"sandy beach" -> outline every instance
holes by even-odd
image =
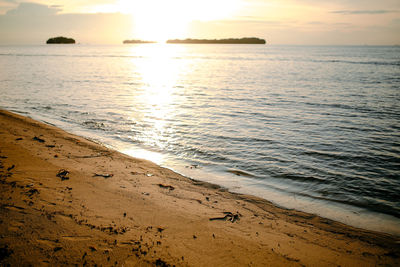
[[[398,266],[400,254],[400,237],[359,229],[314,215],[278,207],[267,201],[256,197],[231,193],[215,185],[189,179],[148,161],[130,157],[78,136],[70,134],[58,128],[6,111],[0,111],[0,265],[5,266],[60,266],[83,265],[96,266],[319,266]]]

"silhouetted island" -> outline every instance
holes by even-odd
[[[267,42],[263,39],[253,37],[251,38],[243,38],[237,39],[239,38],[219,39],[187,39],[183,40],[177,39],[171,40],[167,40],[167,43],[174,44],[264,44]]]
[[[56,37],[48,39],[46,43],[49,44],[75,44],[75,40],[74,39],[60,36],[61,37]]]
[[[136,40],[132,39],[134,40],[125,40],[124,39],[123,44],[142,44],[153,43],[157,43],[154,41],[148,41],[140,40]]]

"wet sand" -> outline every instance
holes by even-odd
[[[145,160],[133,158],[57,128],[0,109],[0,265],[43,265],[60,266],[64,265],[141,266],[297,266],[374,266],[379,265],[398,266],[400,254],[400,237],[359,229],[303,212],[280,208],[265,200],[256,197],[231,193],[215,185],[192,180]]]

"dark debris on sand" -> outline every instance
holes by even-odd
[[[69,179],[68,175],[69,173],[70,172],[64,169],[62,169],[60,170],[59,171],[56,176],[61,178],[62,181],[67,180]]]
[[[233,223],[240,220],[240,218],[242,215],[238,212],[235,214],[231,212],[222,212],[226,215],[222,217],[216,217],[208,219],[211,221],[218,220],[224,220],[231,221]]]
[[[33,136],[33,140],[37,141],[41,143],[44,143],[45,141],[45,140],[39,137],[35,136],[34,138]]]
[[[10,256],[13,252],[13,250],[12,250],[7,246],[9,245],[5,245],[0,247],[0,263],[6,258]]]

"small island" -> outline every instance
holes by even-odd
[[[252,37],[248,38],[239,38],[219,39],[187,39],[183,40],[177,39],[171,40],[167,40],[167,43],[174,44],[266,44],[266,41],[263,39]]]
[[[58,37],[56,37],[48,39],[46,43],[49,44],[75,44],[75,40],[74,39],[60,36]]]
[[[151,41],[137,40],[133,39],[131,40],[125,40],[124,39],[123,44],[143,44],[156,43],[155,41]]]

